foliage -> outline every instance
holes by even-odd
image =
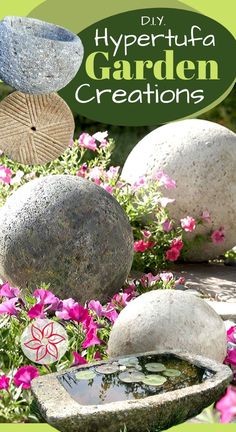
[[[198,225],[209,224],[210,216],[205,208],[197,220],[188,215],[179,221],[173,221],[168,214],[168,205],[174,201],[167,197],[169,189],[175,189],[175,181],[163,172],[140,178],[134,184],[128,184],[121,179],[119,167],[109,166],[115,144],[113,140],[107,140],[107,132],[98,132],[92,136],[84,132],[75,142],[71,142],[65,153],[57,160],[43,166],[23,166],[8,159],[3,153],[0,157],[0,206],[4,204],[7,198],[22,185],[35,178],[52,174],[74,175],[92,181],[113,195],[125,210],[132,226],[134,238],[134,259],[133,268],[141,272],[148,272],[137,279],[128,281],[119,293],[115,295],[106,305],[102,305],[95,299],[84,306],[80,305],[72,299],[60,300],[49,291],[49,286],[44,285],[32,294],[22,294],[17,288],[13,288],[7,283],[2,284],[0,288],[0,365],[0,422],[37,421],[32,404],[32,396],[30,390],[30,383],[35,374],[44,374],[86,362],[107,357],[107,343],[112,326],[122,309],[137,296],[151,289],[168,289],[184,283],[183,277],[176,281],[171,272],[157,273],[158,269],[166,267],[170,263],[184,257],[188,250],[199,242],[212,241],[218,244],[225,240],[223,227],[204,236],[194,235],[191,240],[187,237],[189,233],[194,233]],[[62,324],[68,334],[69,348],[60,361],[46,366],[40,365],[35,366],[23,353],[20,346],[20,337],[28,324],[38,318],[49,318]],[[229,364],[235,357],[235,353],[231,351],[227,357]],[[27,374],[27,389],[20,376],[25,378]]]
[[[173,288],[178,283],[170,273],[163,273],[158,276],[154,276],[150,274],[145,275],[139,280],[134,280],[127,282],[120,293],[114,295],[110,302],[102,306],[99,301],[93,300],[83,306],[71,299],[61,300],[48,290],[46,286],[35,290],[33,294],[23,295],[18,288],[13,288],[6,282],[0,286],[0,296],[2,303],[0,303],[0,422],[16,422],[37,421],[38,413],[36,418],[30,387],[31,380],[36,376],[62,370],[71,366],[107,358],[107,345],[110,332],[113,324],[122,309],[137,296],[152,289],[163,288]],[[23,332],[30,323],[43,318],[48,318],[59,323],[65,328],[69,343],[68,349],[64,356],[57,362],[47,365],[34,364],[24,354],[21,348],[20,340]],[[29,370],[24,371],[27,367],[33,369],[34,374],[29,377]],[[26,379],[19,379],[27,372]]]
[[[125,183],[120,177],[120,167],[109,166],[115,141],[107,139],[107,132],[98,132],[92,136],[84,132],[75,142],[71,142],[64,154],[54,161],[43,166],[23,166],[8,159],[3,153],[0,157],[0,205],[4,204],[8,196],[12,194],[18,187],[35,178],[52,174],[75,175],[89,180],[101,186],[115,197],[124,209],[131,223],[135,242],[134,247],[135,254],[132,268],[141,271],[154,271],[166,267],[168,263],[173,262],[180,258],[183,259],[188,251],[202,243],[212,241],[219,244],[224,240],[224,231],[222,227],[213,232],[209,231],[207,235],[196,235],[190,238],[188,234],[194,232],[199,225],[208,224],[210,220],[210,216],[205,208],[197,220],[188,215],[179,221],[174,221],[169,217],[168,205],[175,201],[167,197],[168,190],[176,188],[175,181],[163,172],[158,172],[153,176],[142,177],[132,184]]]

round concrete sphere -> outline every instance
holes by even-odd
[[[16,89],[24,93],[43,94],[57,91],[66,86],[75,76],[82,62],[83,56],[83,46],[79,37],[66,29],[37,19],[22,17],[9,16],[4,18],[0,23],[0,75],[1,79]]]
[[[133,183],[138,177],[148,174],[154,174],[162,170],[176,181],[177,189],[163,190],[165,196],[176,199],[175,203],[167,205],[171,216],[179,225],[179,219],[189,216],[199,219],[203,211],[209,210],[211,222],[198,227],[192,234],[187,234],[187,238],[192,238],[197,234],[208,234],[221,227],[225,227],[225,239],[223,243],[215,244],[211,242],[204,242],[190,251],[186,258],[190,261],[205,261],[216,257],[233,247],[236,243],[236,231],[235,227],[236,209],[236,136],[233,132],[218,124],[204,120],[194,119],[189,119],[165,125],[153,131],[143,138],[133,149],[127,159],[123,168],[122,177],[127,181]]]
[[[161,351],[169,351],[176,350],[202,356],[223,362],[226,354],[226,330],[223,321],[209,305],[203,300],[193,295],[181,291],[169,290],[154,290],[142,295],[128,304],[121,312],[112,329],[108,345],[108,352],[112,357],[156,350]]]
[[[117,201],[105,190],[89,181],[71,175],[51,175],[36,179],[22,186],[8,198],[7,202],[0,210],[0,275],[2,279],[10,281],[13,285],[35,289],[42,282],[49,284],[52,291],[61,298],[71,297],[83,303],[87,300],[94,299],[105,301],[121,288],[131,268],[133,251],[133,240],[131,227],[125,213]]]

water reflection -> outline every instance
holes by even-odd
[[[126,367],[117,364],[117,362],[112,362],[116,366],[117,372],[108,374],[100,373],[96,371],[96,366],[92,366],[88,368],[80,368],[63,374],[58,377],[59,381],[68,392],[74,400],[83,405],[97,405],[109,403],[117,401],[141,399],[141,398],[179,389],[196,384],[200,383],[214,374],[212,372],[196,366],[173,355],[168,355],[161,355],[143,356],[137,357],[137,363]],[[133,382],[127,383],[120,380],[119,376],[124,369],[132,375],[132,370],[139,370],[146,375],[159,375],[164,376],[164,371],[154,372],[148,371],[145,366],[148,363],[162,363],[166,369],[174,369],[181,372],[179,376],[165,377],[167,382],[158,386],[148,385],[141,382]],[[76,372],[89,370],[95,373],[94,379],[82,379],[80,380],[76,378]]]

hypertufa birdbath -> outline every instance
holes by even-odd
[[[16,89],[24,93],[37,94],[42,94],[55,92],[66,86],[75,76],[82,62],[84,49],[80,38],[75,34],[64,28],[40,20],[23,17],[7,16],[0,23],[0,76],[2,80]]]
[[[154,427],[158,430],[163,430],[197,415],[205,408],[220,398],[232,378],[232,372],[228,366],[200,356],[192,356],[183,353],[151,352],[123,358],[119,357],[106,362],[102,361],[39,377],[32,381],[32,389],[41,416],[52,426],[64,432],[76,432],[80,430],[87,432],[118,432],[126,427],[129,432],[146,431]],[[186,373],[187,380],[181,382],[181,373]],[[171,365],[172,369],[166,369],[160,362]],[[193,375],[187,374],[188,369],[194,370]],[[195,372],[197,378],[192,378]],[[178,369],[173,369],[175,364]],[[178,386],[175,384],[180,379]]]

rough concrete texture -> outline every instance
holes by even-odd
[[[226,332],[224,324],[222,320],[210,306],[203,300],[195,296],[181,291],[169,290],[154,290],[140,296],[128,304],[122,311],[113,326],[108,344],[108,351],[110,356],[114,357],[120,355],[133,354],[141,351],[164,350],[172,350],[177,349],[183,352],[199,355],[223,362],[226,354]]]
[[[123,284],[131,268],[133,252],[133,238],[130,224],[123,210],[116,200],[105,190],[89,181],[71,175],[49,175],[32,181],[22,186],[11,196],[0,210],[0,275],[2,279],[10,281],[13,285],[35,289],[41,282],[50,283],[50,287],[55,294],[63,298],[73,297],[82,303],[93,298],[102,301],[108,300]]]
[[[42,94],[56,91],[66,86],[75,76],[82,62],[83,56],[83,46],[79,37],[66,29],[43,21],[31,18],[10,16],[4,18],[0,23],[0,75],[1,79],[16,89],[25,93]]]
[[[130,400],[99,405],[82,406],[71,398],[69,394],[59,382],[57,377],[61,373],[56,373],[43,376],[37,378],[32,381],[32,390],[42,416],[49,424],[63,432],[76,432],[80,431],[87,432],[118,432],[123,431],[125,425],[128,432],[145,432],[153,428],[156,430],[162,430],[183,422],[187,419],[199,414],[202,410],[220,398],[232,378],[232,373],[229,367],[199,356],[194,356],[178,353],[178,356],[193,363],[198,366],[211,369],[215,374],[200,384],[136,400]],[[102,364],[105,362],[96,362],[96,365]]]
[[[51,93],[46,95],[32,95],[19,92],[13,92],[0,103],[0,148],[9,158],[22,164],[44,164],[55,159],[67,149],[74,132],[74,118],[68,106],[60,96],[55,93]]]
[[[226,266],[222,263],[208,263],[194,264],[187,263],[183,264],[178,264],[172,267],[171,269],[177,278],[180,276],[184,276],[186,280],[186,288],[194,289],[199,291],[206,297],[208,297],[217,301],[236,302],[236,267]]]
[[[236,243],[236,231],[235,227],[236,211],[236,136],[233,132],[218,124],[204,120],[194,119],[189,119],[165,125],[153,131],[142,139],[130,153],[123,168],[122,177],[129,182],[134,182],[138,177],[148,174],[154,174],[161,170],[176,180],[177,185],[176,189],[164,191],[165,196],[176,199],[175,204],[169,204],[170,215],[179,223],[179,219],[188,215],[196,218],[200,217],[203,211],[208,210],[211,216],[211,222],[197,228],[193,235],[188,233],[187,238],[192,238],[196,233],[205,234],[223,226],[225,230],[225,242],[216,245],[211,242],[205,242],[200,246],[193,247],[185,259],[192,261],[205,261],[215,257],[232,248]]]

